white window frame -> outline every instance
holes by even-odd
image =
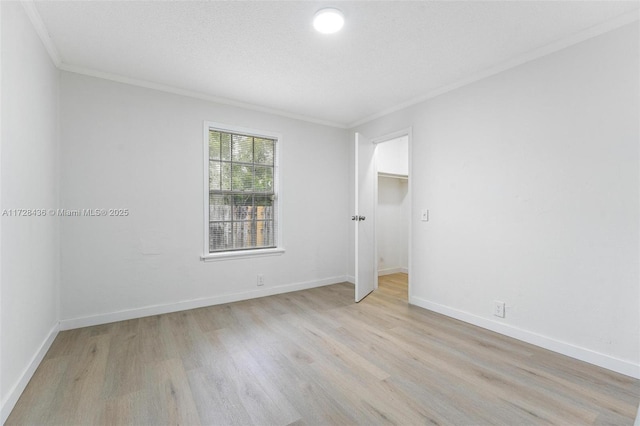
[[[207,261],[281,255],[285,252],[282,242],[282,194],[280,180],[281,167],[280,162],[280,155],[282,148],[282,135],[274,132],[243,127],[208,121],[204,121],[203,156],[203,190],[204,212],[204,240],[202,260]],[[240,134],[257,137],[263,137],[277,140],[274,159],[274,191],[278,201],[276,205],[276,247],[229,251],[210,253],[209,248],[209,201],[209,132],[212,129],[224,132]]]

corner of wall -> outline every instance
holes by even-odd
[[[48,351],[56,337],[60,329],[59,323],[56,323],[38,349],[24,370],[20,375],[18,382],[11,388],[6,397],[4,395],[0,406],[0,424],[4,424],[8,418],[10,414],[27,385]]]
[[[0,2],[0,85],[0,141],[0,156],[9,152],[15,153],[14,147],[24,147],[34,130],[30,114],[47,123],[51,127],[43,126],[46,137],[34,136],[34,140],[45,139],[48,148],[53,149],[56,158],[59,154],[59,72],[56,61],[51,57],[45,42],[42,51],[38,43],[38,31],[29,13],[29,7],[36,7],[30,2]],[[20,345],[13,357],[0,355],[0,384],[0,424],[6,421],[25,388],[59,332],[59,280],[58,266],[59,248],[56,241],[48,250],[56,251],[54,255],[47,254],[51,267],[44,270],[51,280],[32,280],[32,282],[45,282],[47,291],[46,302],[47,315],[37,318],[38,307],[29,307],[30,312],[7,309],[15,307],[5,299],[4,310],[0,303],[0,346],[10,349]],[[0,253],[0,299],[7,296],[7,289],[11,284],[12,296],[19,289],[24,300],[36,294],[41,294],[42,287],[26,288],[16,283],[28,282],[33,277],[27,274],[19,277],[7,276],[9,261],[6,254],[12,254],[12,242],[16,241],[15,234],[8,242],[7,227],[3,228],[0,220],[0,246],[5,246],[5,251]],[[43,182],[53,182],[56,193],[48,192],[55,198],[54,204],[58,203],[57,183],[58,175],[57,159],[42,154],[42,164],[51,165],[53,171],[40,180],[22,180],[30,170],[12,174],[0,162],[0,177],[20,185],[21,190],[39,188]],[[14,204],[22,201],[10,197],[11,193],[0,188],[0,209],[28,207]],[[42,96],[37,100],[25,105],[17,87],[27,87]],[[31,320],[25,313],[33,314],[36,332],[26,332],[21,322]],[[20,253],[19,258],[25,264],[24,271],[29,271],[32,256]],[[57,223],[48,228],[53,238],[58,238],[59,230]],[[34,191],[29,204],[38,203],[38,192]],[[48,89],[38,92],[41,81],[49,84]],[[50,60],[54,60],[51,69],[41,67]],[[34,74],[20,73],[13,65],[20,67],[20,71],[28,70]],[[22,149],[23,159],[32,153]],[[19,120],[15,120],[15,112],[20,112]],[[17,306],[25,306],[19,299]],[[32,204],[33,208],[45,208]],[[12,374],[7,380],[7,372]],[[33,38],[30,31],[34,30]],[[41,165],[36,163],[35,168]]]

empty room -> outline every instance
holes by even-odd
[[[40,1],[0,1],[0,424],[13,425],[549,425],[640,425],[640,1]]]

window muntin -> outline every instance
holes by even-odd
[[[277,151],[278,139],[275,137],[239,131],[208,127],[208,249],[209,254],[250,250],[276,248],[278,235],[277,230]]]

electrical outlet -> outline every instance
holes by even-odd
[[[264,276],[262,274],[258,274],[257,277],[257,286],[263,286],[264,284]]]
[[[429,221],[429,210],[422,210],[421,215],[421,220],[427,222],[425,221]]]
[[[498,317],[503,318],[505,317],[505,302],[498,301],[494,301],[494,315]]]

